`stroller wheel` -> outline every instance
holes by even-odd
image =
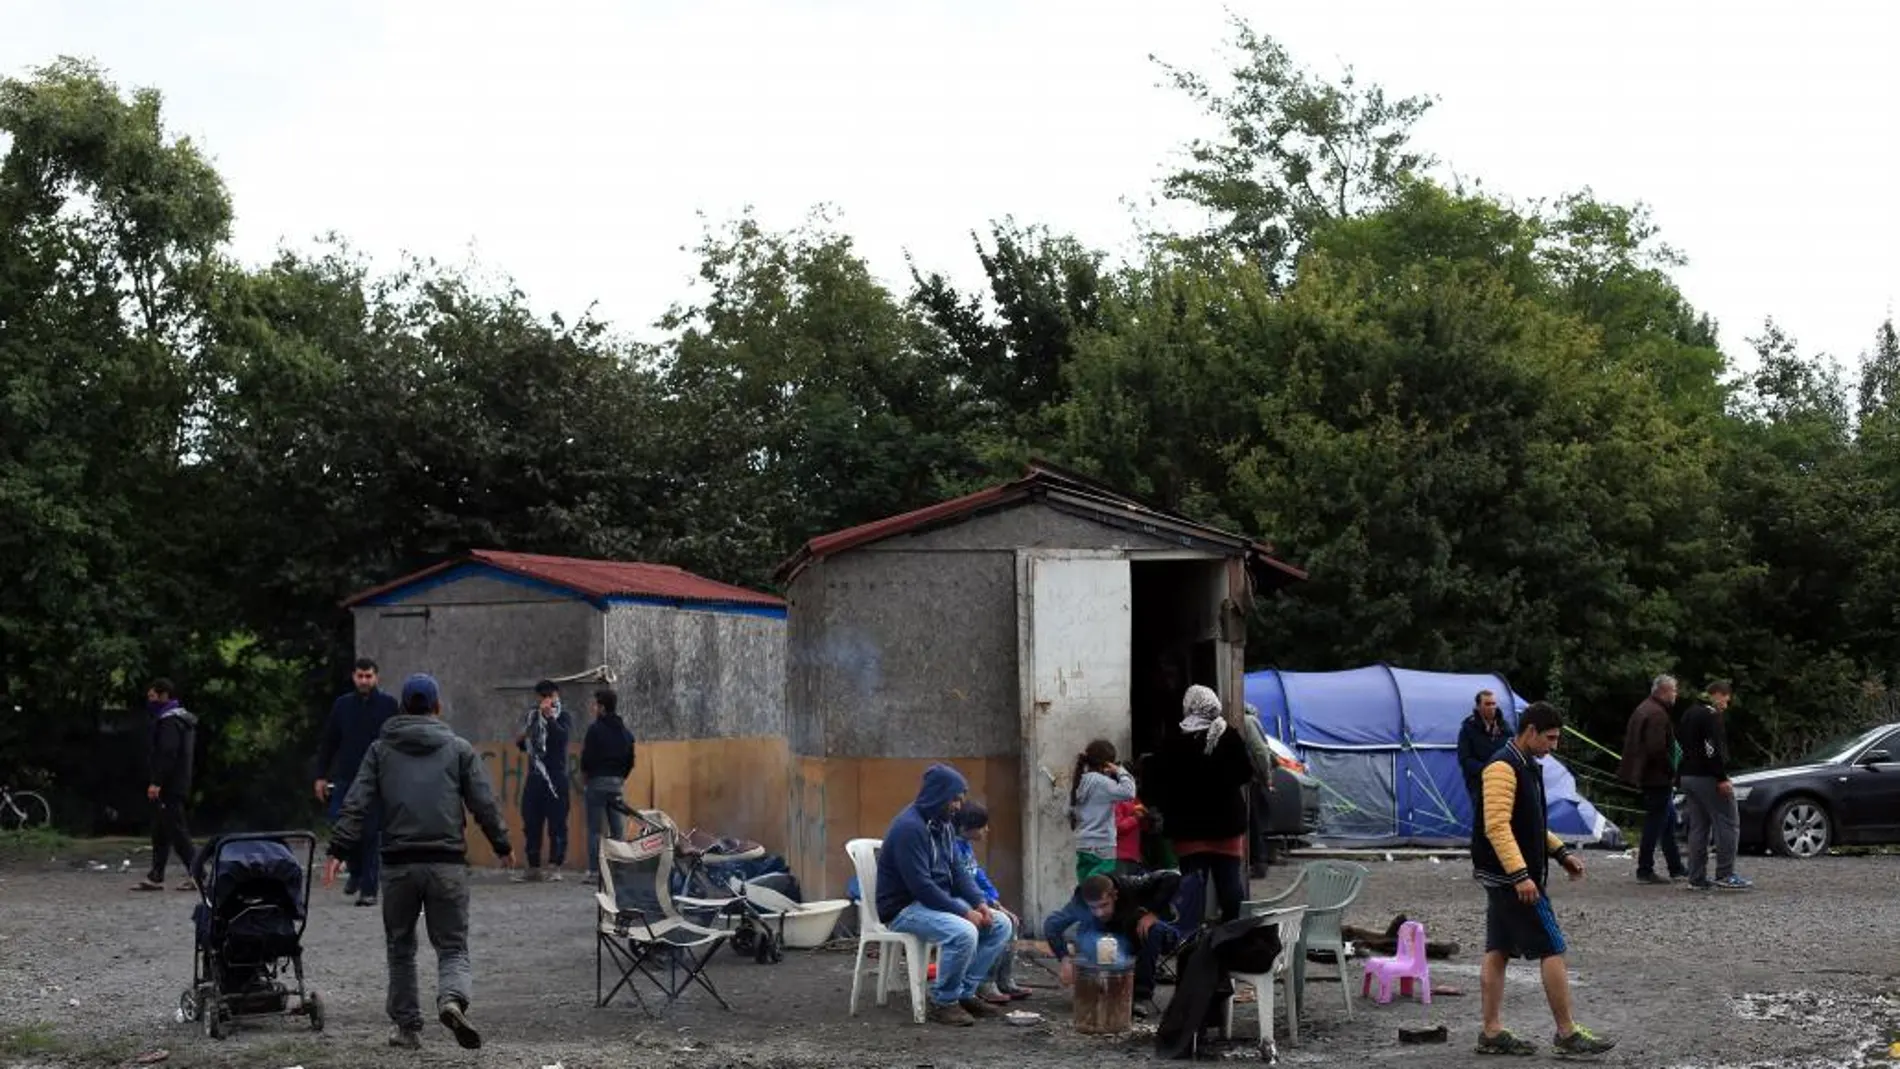
[[[179,999],[178,1020],[182,1022],[196,1022],[199,1014],[199,994],[195,988],[187,988],[181,994]]]
[[[313,1032],[319,1032],[323,1030],[325,1023],[325,1015],[324,1004],[318,994],[313,991],[307,994],[304,999],[304,1011],[308,1018],[310,1027]]]
[[[753,955],[758,951],[760,934],[751,925],[747,924],[735,930],[731,938],[731,942],[735,953],[742,955]]]
[[[760,932],[757,948],[754,957],[756,963],[763,964],[776,964],[783,960],[782,950],[776,939],[770,932]]]

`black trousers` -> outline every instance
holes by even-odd
[[[1243,873],[1243,865],[1240,858],[1214,853],[1193,853],[1179,857],[1181,871],[1185,874],[1198,872],[1205,873],[1207,880],[1213,884],[1222,923],[1229,922],[1239,918],[1247,892],[1247,885]]]
[[[170,796],[169,792],[162,792],[159,800],[153,803],[152,867],[147,876],[154,882],[163,883],[169,857],[174,851],[189,876],[192,861],[193,845],[189,834],[183,799]]]

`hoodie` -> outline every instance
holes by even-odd
[[[192,778],[197,718],[174,699],[151,706],[154,717],[152,728],[149,776],[149,784],[159,786],[167,799],[181,801],[189,794]]]
[[[606,777],[623,779],[632,773],[635,762],[635,742],[633,736],[617,713],[603,713],[589,726],[584,738],[580,761],[582,776],[586,779]]]
[[[955,845],[956,835],[950,815],[950,804],[967,790],[967,782],[957,770],[946,764],[934,764],[925,771],[917,799],[894,818],[878,852],[876,902],[880,920],[888,924],[913,901],[932,911],[964,915],[985,901],[978,887],[957,861]]]
[[[385,864],[428,863],[467,863],[463,809],[473,815],[499,857],[512,852],[499,807],[474,748],[438,717],[400,714],[387,721],[378,740],[371,745],[341,807],[328,850],[331,856],[348,859],[362,837],[364,813],[372,806],[381,805],[381,857]]]
[[[984,903],[993,904],[1000,904],[1000,894],[988,878],[985,871],[977,860],[973,842],[959,834],[955,839],[954,845],[957,863],[970,878],[977,889]]]

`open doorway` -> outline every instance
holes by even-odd
[[[1220,608],[1225,592],[1225,561],[1200,559],[1138,560],[1131,561],[1131,738],[1135,757],[1156,751],[1168,729],[1181,720],[1183,690],[1199,683],[1221,692],[1218,649]]]

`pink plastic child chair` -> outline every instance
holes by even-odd
[[[1376,977],[1378,985],[1377,1003],[1386,1004],[1392,1002],[1395,979],[1401,995],[1412,996],[1414,979],[1418,982],[1418,998],[1427,1005],[1431,1002],[1431,986],[1426,949],[1426,933],[1423,924],[1408,920],[1399,930],[1395,956],[1370,958],[1365,963],[1363,972],[1362,997],[1369,996]]]

